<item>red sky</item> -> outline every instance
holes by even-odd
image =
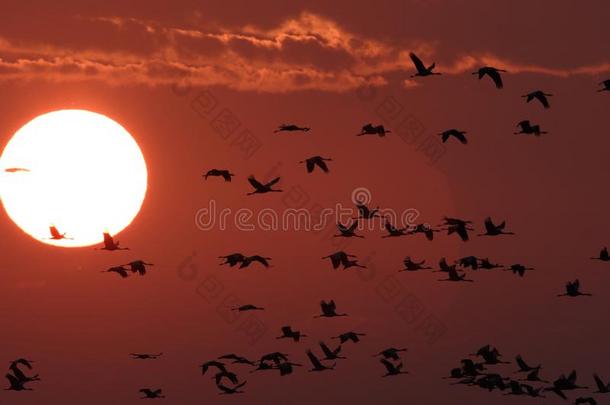
[[[18,128],[39,114],[62,108],[86,108],[116,119],[133,134],[146,156],[150,185],[142,211],[130,227],[117,236],[130,252],[96,252],[89,248],[64,250],[34,242],[2,214],[0,313],[3,321],[0,362],[20,356],[32,357],[43,379],[31,393],[0,392],[0,403],[126,404],[137,400],[140,387],[163,387],[171,404],[228,403],[268,404],[352,403],[509,404],[515,399],[471,388],[450,386],[441,378],[467,354],[488,342],[510,357],[519,354],[544,365],[543,376],[550,380],[575,368],[588,386],[595,371],[609,378],[607,308],[610,301],[609,268],[587,259],[609,242],[608,125],[609,94],[596,92],[600,81],[610,78],[610,50],[606,2],[498,1],[416,1],[338,2],[221,1],[131,2],[4,2],[0,18],[0,140],[4,145]],[[195,213],[214,200],[219,208],[281,209],[296,205],[311,209],[350,204],[351,192],[360,186],[370,190],[374,207],[418,210],[418,222],[438,223],[443,215],[473,219],[478,232],[486,215],[505,220],[517,236],[461,241],[441,234],[431,243],[417,237],[381,239],[382,231],[365,231],[345,248],[369,264],[369,272],[333,272],[321,257],[338,249],[331,222],[322,235],[306,232],[217,230],[201,231],[195,225]],[[242,396],[219,398],[211,380],[200,375],[198,364],[230,351],[252,358],[274,350],[287,351],[296,362],[305,362],[304,350],[317,347],[317,341],[350,329],[368,333],[361,343],[344,347],[347,358],[333,372],[317,374],[298,370],[292,377],[248,373],[248,368],[234,368],[248,383]],[[476,283],[437,283],[438,273],[397,273],[406,254],[435,264],[442,255],[452,260],[472,254],[507,264],[520,262],[537,268],[522,279],[501,271],[469,274]],[[249,318],[229,319],[222,307],[236,299],[266,307],[256,318],[265,331],[255,340],[241,328]],[[430,156],[404,137],[415,134],[434,141],[437,133],[452,127],[468,130],[469,146],[450,142]],[[236,251],[272,256],[272,269],[239,271],[218,266],[217,256]],[[370,355],[390,346],[410,348],[403,358],[409,375],[381,380],[382,366]],[[156,263],[147,277],[122,280],[98,271],[138,257]],[[284,193],[246,197],[248,175],[266,176],[281,174]],[[507,70],[503,91],[469,74],[486,63]],[[411,80],[410,50],[436,65],[442,76]],[[330,174],[307,174],[298,161],[316,154],[333,157]],[[313,320],[320,300],[334,298],[349,318]],[[593,298],[557,299],[566,281],[579,278]],[[525,118],[539,124],[550,133],[539,138],[514,136],[515,124]],[[353,136],[366,122],[383,123],[394,131],[384,139]],[[524,103],[520,96],[537,88],[553,94],[550,110]],[[229,167],[236,176],[231,184],[201,179],[201,173],[213,167]],[[286,323],[312,336],[299,344],[274,339]],[[312,127],[308,134],[273,134],[275,127],[285,121]],[[246,130],[260,146],[249,158],[235,139]],[[166,353],[159,361],[139,363],[127,358],[130,351]],[[239,124],[232,134],[217,129],[220,112]],[[422,321],[433,322],[441,336],[433,338],[421,328]],[[204,115],[201,101],[214,99],[212,111]]]

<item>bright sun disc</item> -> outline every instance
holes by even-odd
[[[57,246],[70,247],[89,246],[101,242],[103,231],[115,235],[128,226],[139,212],[147,190],[147,169],[141,150],[130,134],[119,124],[106,116],[83,110],[61,110],[41,115],[29,122],[16,132],[5,148],[0,159],[0,195],[7,214],[23,231],[40,241]],[[52,240],[50,230],[52,225],[69,239]]]

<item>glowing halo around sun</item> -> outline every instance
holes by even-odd
[[[141,208],[147,188],[147,168],[142,152],[132,136],[119,124],[106,116],[85,110],[59,110],[39,116],[26,124],[15,133],[4,149],[0,158],[0,196],[6,212],[19,228],[37,240],[48,244],[65,247],[77,247],[94,245],[102,241],[104,232],[116,235],[131,223]],[[52,240],[49,229],[52,225],[69,239]]]

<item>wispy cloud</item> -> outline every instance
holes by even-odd
[[[273,92],[312,90],[342,92],[365,85],[382,86],[389,84],[388,75],[399,73],[410,74],[414,70],[408,55],[412,50],[427,60],[434,60],[438,43],[417,40],[381,41],[350,32],[331,19],[306,12],[282,22],[275,27],[264,29],[252,25],[236,28],[205,29],[201,28],[165,26],[157,22],[115,16],[94,18],[95,30],[106,30],[115,37],[124,39],[126,46],[109,48],[98,39],[79,47],[62,44],[53,44],[41,38],[38,42],[20,43],[0,37],[0,80],[31,79],[58,81],[101,80],[109,84],[154,86],[188,82],[200,86],[219,85],[239,90]],[[484,65],[502,67],[513,73],[534,73],[564,78],[579,74],[596,75],[610,72],[610,63],[570,68],[558,68],[514,62],[490,53],[465,52],[437,69],[445,74],[463,74]],[[147,40],[146,52],[135,51],[133,35]],[[408,79],[403,81],[403,86],[410,89],[419,83]]]

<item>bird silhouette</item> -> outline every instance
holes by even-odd
[[[594,379],[597,387],[597,391],[594,393],[610,393],[610,382],[606,383],[607,382],[602,381],[598,374],[593,374]]]
[[[256,363],[244,357],[236,355],[237,354],[231,353],[230,354],[226,354],[218,357],[218,359],[230,360],[234,360],[231,362],[234,364],[246,364],[254,366],[255,364]]]
[[[441,230],[446,230],[448,235],[456,233],[462,241],[469,241],[469,236],[468,231],[472,231],[474,230],[471,226],[473,221],[458,219],[460,218],[443,217],[443,224],[439,225]]]
[[[228,387],[222,384],[217,384],[217,388],[219,388],[222,392],[218,394],[224,395],[228,395],[245,393],[243,392],[245,391],[239,390],[245,386],[247,381],[245,381],[233,387]]]
[[[403,260],[404,268],[400,270],[399,271],[399,272],[406,271],[417,271],[427,269],[431,269],[431,267],[425,265],[426,260],[423,260],[419,262],[413,261],[410,256],[406,256]]]
[[[252,304],[246,304],[237,307],[231,308],[231,310],[236,311],[242,312],[258,310],[264,310],[264,308],[263,307],[259,307]]]
[[[531,397],[542,398],[547,398],[541,393],[545,390],[543,389],[545,388],[541,387],[536,388],[530,385],[526,384],[521,384],[521,385],[524,390],[526,395]]]
[[[212,377],[215,381],[216,385],[218,385],[224,380],[222,379],[227,379],[233,383],[234,384],[238,384],[239,382],[237,375],[235,373],[227,371],[220,371],[217,373]]]
[[[343,251],[339,251],[327,256],[321,258],[324,259],[330,259],[333,269],[337,269],[342,265],[344,270],[352,267],[366,268],[366,266],[358,264],[358,260],[350,260],[350,257],[357,257],[354,255],[348,254]]]
[[[514,134],[523,134],[528,135],[532,134],[536,136],[540,136],[542,134],[547,134],[546,130],[542,132],[539,125],[532,125],[530,121],[528,120],[524,120],[517,123],[517,127],[521,127],[519,132],[514,132]]]
[[[386,359],[399,360],[400,358],[399,353],[401,352],[405,352],[408,350],[405,348],[397,348],[392,347],[385,349],[378,353],[372,356],[375,357],[381,356]]]
[[[509,382],[508,386],[509,392],[503,395],[525,395],[526,393],[524,389],[523,388],[521,383],[513,380]]]
[[[249,193],[246,195],[261,194],[272,192],[282,192],[282,190],[273,189],[272,187],[279,182],[280,178],[281,177],[277,177],[267,183],[263,184],[256,180],[254,176],[248,176],[248,180],[251,185],[255,190],[255,191]]]
[[[455,268],[451,268],[447,273],[448,273],[448,278],[439,280],[437,281],[442,281],[463,282],[472,282],[474,281],[470,279],[466,279],[466,274],[462,274],[460,275]]]
[[[312,365],[312,369],[308,370],[311,372],[316,372],[335,369],[334,368],[336,364],[337,363],[334,363],[330,366],[326,366],[322,364],[322,363],[314,354],[311,350],[307,350],[306,353],[309,360]]]
[[[285,376],[293,373],[295,365],[296,366],[303,366],[300,364],[298,364],[290,362],[281,361],[281,362],[276,363],[274,367],[278,370],[280,371],[280,376]]]
[[[131,353],[129,354],[133,359],[144,360],[152,360],[157,359],[162,356],[163,353],[154,354],[140,353]]]
[[[483,258],[485,259],[481,259],[479,264],[479,268],[489,270],[502,267],[502,265],[493,263],[487,258]]]
[[[340,223],[337,223],[337,228],[341,234],[336,234],[332,236],[336,237],[353,237],[364,238],[364,236],[358,235],[355,232],[358,225],[358,220],[354,220],[351,225],[347,226]]]
[[[232,178],[235,175],[229,172],[231,171],[224,169],[212,169],[208,171],[203,175],[203,176],[206,181],[209,177],[221,177],[223,178],[225,182],[231,182]]]
[[[130,269],[132,273],[137,273],[141,276],[145,275],[147,271],[146,266],[152,266],[155,264],[145,262],[141,260],[136,260],[129,263],[122,265],[123,266],[129,266]]]
[[[49,230],[51,235],[50,240],[65,240],[63,239],[73,240],[73,238],[68,237],[67,238],[66,233],[60,233],[57,228],[57,227],[53,225],[49,227]]]
[[[140,399],[158,399],[165,398],[165,397],[162,393],[162,389],[157,389],[155,390],[147,388],[143,388],[138,391],[145,395]]]
[[[402,371],[403,365],[402,361],[396,365],[395,365],[383,357],[380,361],[385,367],[386,369],[386,373],[381,377],[393,376],[401,374],[408,374],[408,372],[404,371]]]
[[[353,343],[357,343],[360,341],[360,337],[363,336],[367,336],[365,335],[367,334],[350,331],[341,334],[337,336],[331,337],[331,339],[338,339],[340,340],[340,344],[343,344],[349,341],[352,341]]]
[[[610,79],[608,79],[598,83],[603,86],[603,87],[597,90],[598,92],[609,91],[610,91]]]
[[[517,355],[515,358],[517,366],[520,368],[517,372],[530,372],[535,370],[539,370],[542,366],[540,365],[534,367],[530,366],[526,363],[521,355]]]
[[[433,72],[433,69],[436,67],[434,61],[430,66],[426,67],[419,57],[414,53],[410,51],[409,55],[417,71],[415,74],[411,75],[412,78],[418,76],[423,77],[433,75],[441,75],[441,73]]]
[[[435,233],[440,231],[432,228],[427,224],[417,224],[409,230],[408,234],[410,235],[414,235],[419,233],[424,234],[427,240],[432,241],[434,237],[434,233]]]
[[[325,356],[323,360],[329,360],[346,359],[346,357],[340,355],[342,348],[341,344],[340,344],[333,350],[331,350],[323,341],[319,341],[319,345],[324,355]]]
[[[225,256],[221,256],[217,257],[220,259],[224,259],[224,262],[220,263],[220,265],[224,265],[227,264],[231,267],[233,267],[238,264],[240,264],[244,261],[245,257],[243,254],[239,253],[231,253],[231,254]]]
[[[521,264],[514,264],[507,268],[503,270],[508,271],[512,271],[513,273],[522,277],[524,276],[526,271],[534,270],[535,269],[531,267],[527,267]]]
[[[464,131],[460,131],[456,129],[449,129],[444,131],[439,134],[441,137],[443,143],[446,143],[450,137],[453,137],[463,144],[467,144],[468,143],[467,139],[465,135],[468,132]]]
[[[365,203],[359,201],[355,203],[355,204],[358,211],[358,215],[355,219],[372,219],[376,217],[380,217],[379,212],[379,207],[378,207],[374,209],[370,209]]]
[[[118,274],[122,278],[126,278],[129,276],[128,269],[122,266],[113,266],[115,267],[111,267],[106,270],[105,270],[101,272],[108,273],[114,273]]]
[[[220,371],[220,372],[227,371],[226,368],[225,364],[216,360],[212,360],[204,363],[200,366],[202,370],[202,375],[205,375],[208,370],[209,369],[213,367]]]
[[[245,256],[241,262],[240,266],[238,267],[241,269],[247,267],[251,264],[255,262],[257,262],[264,266],[266,268],[270,267],[269,260],[271,260],[271,258],[270,257],[266,257],[259,255],[253,255],[251,256]]]
[[[403,228],[398,228],[393,225],[386,219],[384,223],[385,228],[388,233],[387,235],[383,235],[382,238],[395,237],[404,236],[410,234],[408,233],[408,229],[407,227]]]
[[[327,164],[324,162],[328,161],[332,161],[332,159],[330,158],[326,158],[319,156],[314,156],[302,161],[298,162],[300,163],[304,163],[306,164],[306,168],[308,173],[312,173],[316,166],[318,166],[323,172],[328,173],[329,171]]]
[[[456,271],[456,265],[449,265],[445,257],[442,257],[439,261],[439,269],[433,272],[441,272],[448,273],[452,271]]]
[[[595,260],[606,261],[610,261],[610,256],[606,247],[604,247],[600,252],[598,257],[591,257],[591,259]]]
[[[533,100],[535,99],[539,101],[543,106],[545,109],[550,107],[547,96],[548,97],[552,96],[552,94],[544,93],[544,92],[540,90],[537,90],[521,96],[526,99],[527,104],[528,103]]]
[[[15,391],[30,391],[34,389],[25,387],[26,381],[22,380],[11,374],[6,373],[5,377],[9,382],[9,387],[4,390]]]
[[[486,236],[509,235],[514,235],[514,232],[509,232],[503,231],[506,225],[505,221],[504,221],[496,225],[492,220],[490,216],[484,219],[484,224],[486,232],[484,234],[480,234],[477,236]]]
[[[326,317],[327,318],[343,316],[348,316],[348,314],[344,313],[340,313],[340,314],[336,312],[336,304],[334,300],[331,300],[327,302],[323,300],[319,302],[322,314],[314,316],[314,318]]]
[[[563,391],[569,390],[584,389],[588,388],[576,384],[577,374],[574,369],[567,377],[562,374],[559,378],[554,381],[552,386],[544,388],[546,391],[550,391],[554,393],[564,399],[567,399]]]
[[[468,256],[458,259],[455,263],[465,269],[467,268],[471,268],[472,270],[476,270],[479,268],[479,264],[480,260],[475,256]]]
[[[299,342],[301,338],[306,337],[307,337],[307,335],[302,333],[299,331],[295,331],[289,326],[285,326],[281,327],[282,335],[275,338],[278,339],[282,339],[286,338],[291,339],[295,342]]]
[[[103,235],[104,240],[103,241],[103,247],[99,248],[98,250],[116,251],[117,250],[129,250],[129,248],[125,247],[119,247],[119,241],[115,242],[113,238],[108,232],[104,232]]]
[[[567,296],[571,297],[584,296],[589,296],[593,295],[589,293],[584,293],[580,291],[580,283],[578,279],[574,280],[576,281],[566,283],[565,288],[566,292],[563,294],[558,294],[558,296]]]
[[[373,126],[371,123],[367,123],[361,128],[361,132],[355,135],[358,135],[356,136],[371,135],[377,135],[380,137],[385,137],[386,134],[391,132],[390,130],[386,130],[384,126],[382,125]]]
[[[543,382],[548,383],[548,381],[541,379],[539,375],[540,371],[540,369],[533,369],[533,370],[529,372],[526,376],[526,378],[521,380],[521,381],[538,382]]]
[[[282,124],[278,126],[278,128],[274,131],[275,133],[282,132],[293,132],[297,131],[306,132],[310,131],[310,127],[302,127],[292,124]]]
[[[481,68],[480,68],[475,72],[471,73],[474,75],[478,75],[479,80],[483,78],[487,74],[493,81],[497,89],[503,89],[503,84],[500,72],[506,72],[506,70],[498,69],[494,67],[486,66]]]

